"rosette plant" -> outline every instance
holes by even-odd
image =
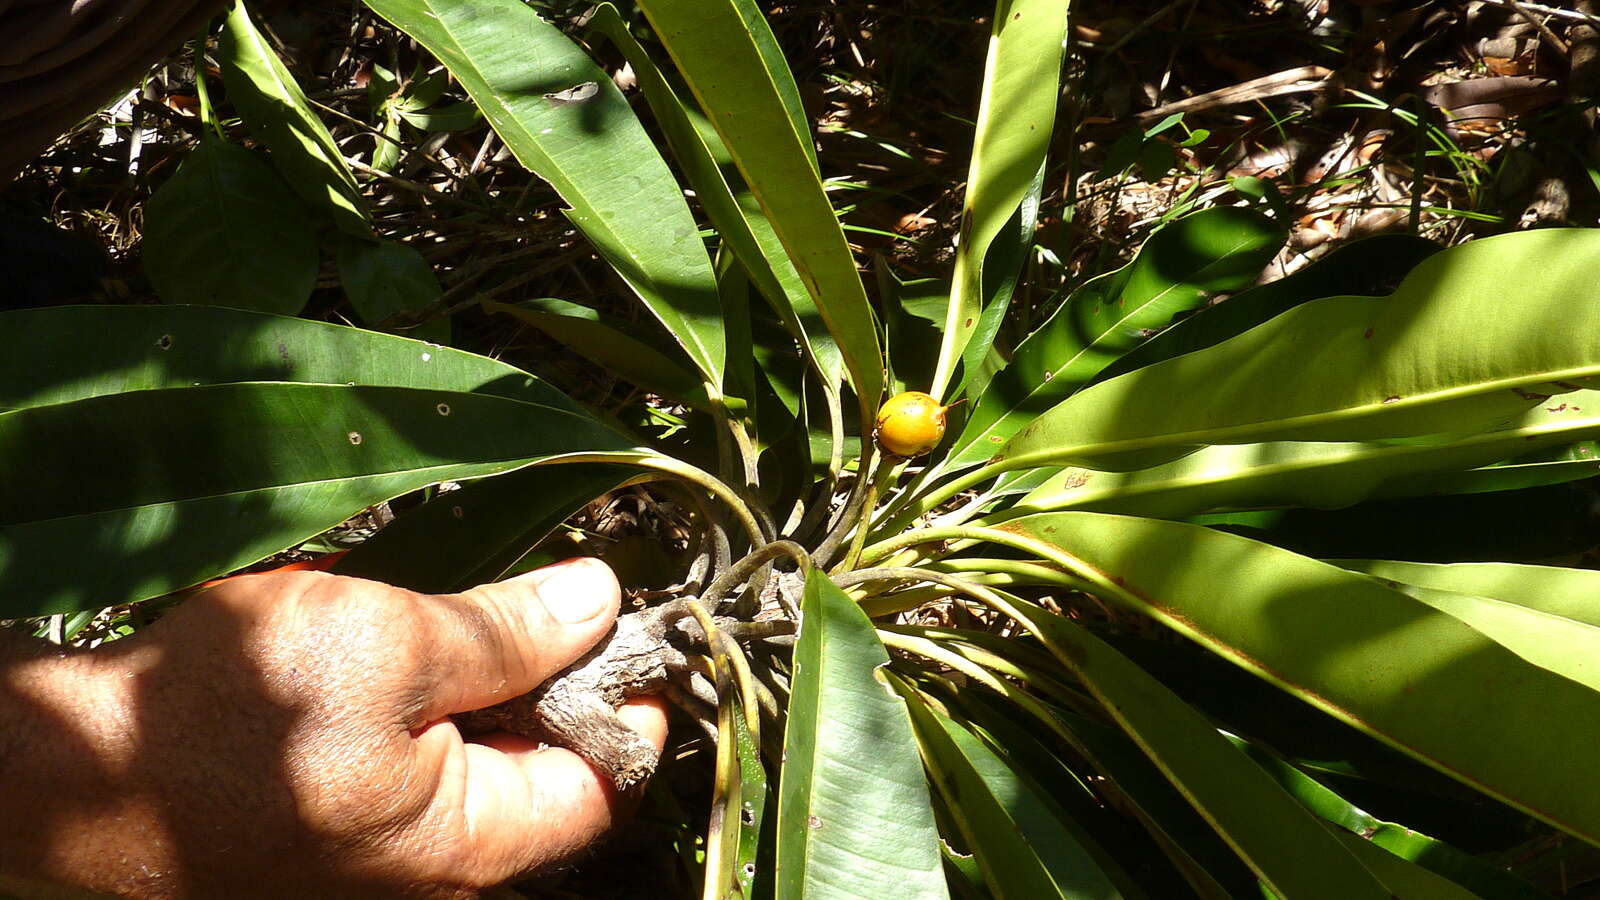
[[[1600,743],[1600,572],[1520,563],[1421,563],[1405,532],[1291,528],[1320,511],[1390,497],[1457,512],[1486,491],[1539,503],[1551,488],[1595,472],[1591,439],[1600,433],[1600,231],[1551,230],[1487,238],[1446,250],[1404,235],[1354,244],[1291,277],[1249,289],[1283,240],[1282,226],[1251,209],[1219,207],[1172,220],[1129,263],[1051,301],[1045,319],[1006,353],[995,348],[1032,239],[1059,95],[1067,13],[1063,0],[1001,0],[994,13],[953,270],[949,282],[904,284],[880,268],[870,295],[829,198],[794,79],[752,0],[641,0],[638,23],[602,3],[576,40],[517,0],[366,0],[441,62],[520,162],[560,192],[568,218],[649,314],[653,336],[627,335],[592,310],[553,300],[492,307],[537,326],[677,410],[671,429],[596,414],[529,373],[493,359],[405,337],[238,308],[225,278],[191,305],[57,308],[0,314],[0,587],[0,615],[67,615],[67,631],[102,607],[157,599],[296,547],[373,504],[425,489],[424,500],[339,560],[336,570],[433,592],[497,579],[578,508],[621,485],[649,483],[694,511],[693,561],[674,596],[627,619],[660,666],[637,689],[669,690],[714,748],[709,820],[683,855],[708,896],[1436,898],[1541,896],[1484,849],[1508,846],[1538,827],[1600,845],[1600,794],[1585,764]],[[231,94],[291,181],[344,233],[339,265],[358,310],[374,278],[415,263],[409,247],[377,239],[344,160],[239,6],[224,27],[220,64]],[[905,389],[929,393],[948,423],[933,451],[908,459],[878,449],[871,432],[882,402]],[[657,147],[591,50],[625,57],[664,146]],[[224,172],[249,153],[208,136],[173,182]],[[577,748],[627,784],[655,765],[590,745]],[[911,298],[945,297],[931,320]]]

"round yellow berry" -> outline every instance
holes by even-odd
[[[946,425],[946,408],[928,394],[917,391],[910,391],[893,396],[881,406],[876,421],[874,437],[880,448],[892,455],[905,458],[920,456],[933,450],[943,438]]]

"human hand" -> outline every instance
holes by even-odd
[[[22,699],[22,749],[0,757],[0,782],[14,827],[0,824],[0,874],[136,897],[372,896],[458,897],[570,858],[608,829],[622,810],[608,783],[574,754],[507,734],[465,741],[447,717],[525,693],[573,661],[607,633],[618,610],[619,589],[608,568],[597,560],[574,560],[458,595],[421,595],[364,580],[312,572],[272,573],[231,579],[193,598],[155,625],[133,637],[85,654],[34,660],[0,670],[0,705],[12,690]],[[619,711],[625,721],[660,747],[667,727],[660,703],[640,698]]]

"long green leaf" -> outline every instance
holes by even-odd
[[[243,0],[234,0],[221,32],[217,58],[230,100],[240,111],[251,130],[271,151],[272,159],[296,193],[314,210],[326,212],[343,233],[359,238],[372,238],[372,230],[363,198],[337,144],[314,112],[301,88],[253,22]]]
[[[1541,407],[1494,431],[1411,442],[1383,443],[1278,442],[1212,446],[1167,464],[1131,472],[1108,472],[1082,468],[1066,468],[1021,498],[1015,507],[995,519],[1057,509],[1080,509],[1179,518],[1213,510],[1281,506],[1339,508],[1377,496],[1420,495],[1439,491],[1441,479],[1426,477],[1433,473],[1462,471],[1541,446],[1558,446],[1600,434],[1600,391],[1577,391],[1564,398],[1566,408],[1553,412]],[[1586,470],[1592,473],[1596,464],[1590,460]]]
[[[1468,563],[1438,564],[1375,560],[1335,560],[1336,565],[1385,579],[1437,590],[1452,591],[1500,600],[1600,627],[1600,571],[1551,566],[1499,563]]]
[[[428,389],[307,384],[242,383],[113,394],[0,414],[0,514],[0,616],[12,617],[112,605],[157,596],[271,555],[332,527],[362,508],[430,483],[493,474],[564,454],[629,449],[629,443],[580,413],[488,395]]]
[[[566,519],[598,497],[637,476],[637,471],[620,465],[574,464],[557,466],[535,466],[463,485],[403,514],[372,537],[357,545],[335,564],[333,571],[427,593],[455,592],[497,580]]]
[[[1522,880],[1462,850],[1397,823],[1382,820],[1363,810],[1270,752],[1236,737],[1229,736],[1233,743],[1271,774],[1283,788],[1314,813],[1371,846],[1378,847],[1399,858],[1414,863],[1475,893],[1461,892],[1459,896],[1492,898],[1496,900],[1539,900],[1548,896]],[[1383,870],[1369,864],[1381,877],[1385,877]]]
[[[1082,563],[1079,573],[1100,581],[1103,592],[1129,603],[1213,651],[1309,703],[1458,780],[1593,843],[1600,843],[1600,793],[1571,790],[1566,775],[1570,761],[1600,740],[1600,693],[1526,660],[1467,623],[1374,579],[1247,539],[1193,525],[1090,513],[1044,513],[1003,524],[1001,529],[1058,546]]]
[[[721,385],[725,353],[721,335],[714,273],[680,188],[610,77],[563,33],[519,0],[369,0],[368,6],[424,45],[450,69],[521,163],[551,184],[571,207],[569,217],[687,351],[709,385]]]
[[[487,357],[394,336],[308,320],[204,306],[71,306],[0,312],[0,330],[13,342],[9,353],[0,356],[0,411],[59,403],[116,393],[238,382],[289,382],[427,388],[488,394],[580,412],[579,407],[559,391],[522,370]]]
[[[753,0],[646,0],[640,4],[700,104],[712,122],[803,281],[842,354],[860,402],[863,422],[874,417],[883,386],[882,360],[876,325],[854,260],[817,172],[810,132],[794,114],[788,100],[793,79],[776,50],[771,30]]]
[[[1406,234],[1384,234],[1352,242],[1288,276],[1242,292],[1218,304],[1204,308],[1143,343],[1109,365],[1090,380],[1091,384],[1167,359],[1214,345],[1244,332],[1293,307],[1320,298],[1343,295],[1378,296],[1390,294],[1415,266],[1443,248],[1434,242]]]
[[[780,900],[845,897],[943,898],[947,896],[928,790],[905,702],[882,681],[876,670],[890,662],[886,651],[860,607],[815,569],[807,577],[788,714],[777,814],[776,895]]]
[[[1018,208],[1044,164],[1053,131],[1068,18],[1069,0],[997,0],[993,17],[962,213],[952,286],[939,361],[930,393],[942,397],[984,310],[984,267],[989,249]]]
[[[1039,796],[1000,758],[960,725],[935,711],[909,686],[900,692],[906,698],[927,765],[967,843],[973,850],[992,894],[1001,898],[1110,898],[1122,896],[1061,821],[1048,799]]]
[[[507,314],[542,331],[580,355],[621,376],[632,383],[703,411],[711,411],[712,404],[704,385],[692,371],[659,350],[603,321],[592,309],[562,301],[541,300],[517,305],[486,301],[481,305],[486,312]]]
[[[1550,395],[1579,389],[1600,372],[1595,336],[1600,334],[1600,307],[1575,301],[1600,275],[1600,231],[1555,229],[1492,237],[1441,252],[1419,265],[1389,298],[1334,297],[1305,304],[1224,343],[1103,382],[1058,405],[1018,432],[999,454],[997,468],[1008,469],[1060,462],[1118,465],[1117,456],[1151,451],[1173,457],[1204,443],[1242,443],[1270,439],[1357,440],[1479,430],[1539,406],[1558,407]],[[1196,384],[1206,386],[1205,402],[1181,401]]]
[[[1200,814],[1267,885],[1284,897],[1389,898],[1390,893],[1319,824],[1263,771],[1234,747],[1201,715],[1146,672],[1074,622],[1023,601],[1014,612],[1103,704],[1107,712]]]
[[[613,5],[602,2],[591,15],[589,27],[605,35],[621,51],[633,69],[662,133],[700,202],[727,247],[735,254],[755,285],[806,348],[817,365],[825,386],[832,389],[842,376],[842,358],[802,280],[754,196],[748,190],[724,144],[704,114],[683,101],[630,31]]]
[[[1006,361],[995,345],[1020,280],[1034,249],[1039,209],[1044,189],[1045,165],[1041,164],[1016,211],[1001,229],[985,257],[982,284],[984,308],[962,354],[962,374],[954,393],[973,400],[982,395],[995,373],[1004,367]]]
[[[1380,848],[1358,836],[1334,828],[1330,825],[1328,829],[1357,859],[1381,880],[1397,900],[1485,900],[1482,896],[1470,891],[1422,866]]]
[[[952,447],[944,466],[957,468],[989,459],[1025,424],[1069,396],[1096,373],[1158,329],[1167,327],[1175,314],[1197,307],[1215,292],[1236,289],[1250,283],[1282,243],[1283,229],[1253,212],[1218,207],[1177,220],[1154,234],[1125,269],[1076,293],[1019,346],[1011,362],[993,378]]]
[[[1054,707],[1050,711],[1059,724],[1073,735],[1077,750],[1085,755],[1110,783],[1121,806],[1132,813],[1198,896],[1210,900],[1228,900],[1259,884],[1255,876],[1135,742],[1118,729]]]
[[[214,305],[293,315],[301,310],[314,288],[318,266],[318,251],[313,227],[302,205],[280,175],[256,153],[205,135],[176,172],[147,202],[142,249],[144,269],[158,295],[167,303]]]

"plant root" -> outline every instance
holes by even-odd
[[[496,705],[452,717],[463,732],[470,735],[505,731],[573,751],[606,776],[619,791],[627,791],[645,783],[658,766],[660,756],[653,745],[618,719],[616,709],[629,697],[660,693],[684,681],[695,668],[693,658],[703,654],[707,637],[690,612],[690,599],[679,599],[642,611],[619,616],[610,635],[578,661],[531,692]],[[721,618],[716,624],[733,632],[751,631],[750,637],[764,637],[792,630],[792,623],[747,623]]]

